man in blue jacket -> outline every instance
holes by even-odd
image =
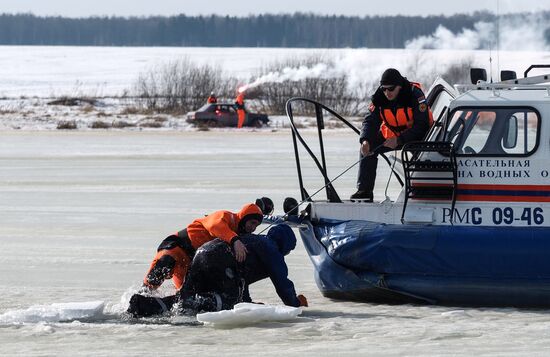
[[[283,257],[296,247],[296,238],[291,228],[284,224],[273,226],[266,235],[257,235],[251,234],[240,237],[247,250],[248,254],[244,262],[237,263],[229,245],[218,239],[208,242],[198,249],[189,269],[185,284],[181,290],[175,295],[162,298],[148,297],[136,294],[130,301],[129,313],[137,317],[160,314],[169,310],[175,305],[176,312],[183,313],[194,313],[202,311],[218,311],[224,309],[230,309],[239,302],[252,302],[249,292],[249,285],[255,282],[269,277],[283,303],[290,306],[307,306],[307,299],[302,295],[297,295],[292,281],[288,279],[288,269]]]

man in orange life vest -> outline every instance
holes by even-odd
[[[364,120],[360,137],[360,155],[362,159],[360,163],[357,184],[357,192],[350,197],[351,200],[372,201],[378,159],[376,154],[396,149],[408,142],[422,140],[433,123],[432,114],[427,105],[425,96],[418,83],[410,82],[395,69],[389,68],[382,75],[379,87],[372,97],[372,102],[368,107],[369,112]]]
[[[236,99],[235,106],[238,116],[238,123],[237,127],[240,128],[244,125],[246,114],[244,107],[244,94],[243,92],[239,92]]]
[[[172,278],[175,286],[178,290],[183,286],[186,274],[196,250],[205,243],[217,237],[231,245],[237,262],[242,262],[246,258],[247,250],[239,238],[240,234],[252,233],[262,221],[263,217],[261,208],[251,203],[245,205],[237,214],[224,210],[217,211],[202,218],[196,219],[184,229],[164,239],[159,246],[156,255],[144,280],[144,285],[153,289],[157,288],[167,279]]]

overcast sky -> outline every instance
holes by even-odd
[[[317,0],[207,0],[198,1],[180,0],[0,0],[0,13],[32,13],[38,15],[58,15],[72,17],[85,17],[93,15],[138,16],[163,15],[168,16],[183,13],[187,15],[205,15],[212,14],[245,16],[251,14],[309,12],[324,14],[368,16],[369,15],[391,15],[395,14],[410,15],[434,15],[441,14],[450,15],[456,13],[468,13],[478,10],[489,10],[496,13],[498,1],[500,13],[527,11],[550,10],[550,0],[457,0],[453,1],[443,0],[388,0],[384,1],[352,0],[323,1]]]

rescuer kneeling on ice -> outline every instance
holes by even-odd
[[[378,160],[377,154],[399,148],[405,143],[422,140],[433,123],[432,113],[428,107],[425,96],[418,83],[410,82],[395,69],[389,68],[382,75],[379,87],[372,97],[372,102],[368,107],[369,112],[363,121],[360,139],[360,155],[361,159],[357,182],[358,191],[351,196],[350,200],[372,201]]]
[[[164,239],[159,246],[156,255],[144,280],[144,285],[152,289],[156,289],[167,279],[172,278],[176,289],[180,289],[183,285],[188,268],[197,249],[205,243],[218,237],[231,247],[238,262],[243,261],[246,257],[247,249],[240,240],[240,235],[252,233],[263,220],[262,207],[251,203],[245,205],[239,212],[235,213],[224,210],[214,212],[205,217],[196,219],[184,229]]]
[[[249,292],[249,285],[258,281],[269,277],[273,284],[277,293],[285,305],[297,307],[302,306],[308,306],[307,299],[302,295],[297,295],[293,283],[288,277],[288,269],[283,257],[296,247],[296,238],[291,228],[283,223],[272,227],[266,235],[244,234],[241,239],[248,252],[245,260],[239,263],[235,258],[229,245],[220,239],[213,240],[205,244],[198,249],[190,267],[183,288],[174,295],[161,298],[146,296],[137,293],[131,297],[128,313],[138,317],[157,315],[172,310],[177,313],[192,314],[203,311],[215,311],[232,309],[236,303],[252,301]]]

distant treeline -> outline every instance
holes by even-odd
[[[66,45],[89,46],[210,46],[233,47],[296,47],[319,48],[365,47],[374,48],[402,48],[407,41],[423,35],[431,35],[440,24],[456,33],[465,28],[472,28],[475,23],[481,21],[495,21],[494,15],[487,12],[477,12],[471,15],[437,16],[422,17],[418,16],[378,16],[366,17],[328,16],[298,13],[290,15],[259,15],[244,17],[216,16],[187,16],[183,15],[167,17],[97,17],[83,18],[41,17],[30,14],[0,14],[0,45]],[[550,11],[542,15],[550,19]],[[550,32],[545,35],[550,40]]]

